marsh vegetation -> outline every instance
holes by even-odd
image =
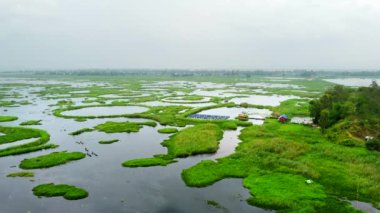
[[[321,78],[303,78],[299,76],[271,76],[244,74],[213,74],[206,77],[196,73],[180,76],[174,74],[148,75],[108,76],[68,74],[64,76],[35,75],[24,81],[3,83],[4,89],[0,90],[1,111],[0,122],[0,158],[5,159],[0,164],[5,170],[3,195],[20,180],[5,177],[31,177],[36,173],[38,185],[27,182],[19,188],[26,192],[32,188],[35,196],[48,197],[60,196],[69,200],[85,198],[89,195],[87,191],[72,185],[84,186],[92,195],[79,203],[92,208],[71,207],[77,211],[91,212],[95,207],[100,208],[106,196],[110,211],[116,211],[126,208],[120,204],[120,197],[125,196],[128,201],[124,205],[138,211],[149,211],[156,208],[157,199],[172,205],[174,209],[204,212],[209,210],[239,212],[274,210],[278,212],[357,212],[351,202],[363,202],[376,208],[380,208],[380,195],[379,114],[378,87],[374,82],[370,87],[354,88],[338,86]],[[30,201],[35,211],[41,210],[39,200],[31,198],[25,192],[24,199]],[[291,118],[313,119],[313,124],[304,122],[290,123]],[[275,118],[285,113],[290,119],[282,124]],[[69,184],[45,184],[50,180],[64,180]],[[13,170],[16,164],[22,169],[34,169],[34,173]],[[55,202],[46,201],[45,205],[54,208]],[[24,125],[39,125],[38,129],[20,126]],[[239,120],[239,114],[246,114],[248,119]],[[232,145],[231,135],[235,135],[236,143]],[[145,199],[135,199],[137,193]],[[222,147],[225,155],[218,153]],[[243,180],[234,182],[231,178]],[[69,212],[71,208],[61,207]],[[176,194],[181,192],[181,200]],[[197,114],[209,116],[192,116]]]

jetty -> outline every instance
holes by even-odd
[[[230,116],[224,116],[216,115],[200,114],[194,114],[187,117],[192,118],[199,119],[214,120],[226,120],[230,118]]]

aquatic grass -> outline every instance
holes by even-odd
[[[178,129],[176,128],[161,128],[163,129],[158,129],[158,132],[161,133],[166,134],[170,134],[178,132]]]
[[[280,103],[280,105],[276,107],[271,107],[272,112],[273,110],[273,115],[279,116],[283,114],[285,114],[289,116],[289,117],[300,116],[310,116],[309,107],[309,101],[306,99],[288,99],[290,100],[286,100]]]
[[[14,116],[0,116],[0,122],[6,122],[13,121],[18,119],[18,117]]]
[[[27,128],[15,127],[8,127],[0,126],[0,132],[6,135],[0,135],[0,144],[11,143],[16,141],[23,140],[27,139],[40,137],[41,133],[41,132],[36,130],[36,129]]]
[[[223,138],[223,133],[221,129],[218,125],[210,123],[206,124],[201,124],[191,127],[184,129],[173,135],[168,139],[163,142],[162,141],[162,145],[168,148],[168,154],[177,157],[184,157],[192,155],[208,153],[212,153],[216,152],[219,146],[219,141]]]
[[[157,124],[154,122],[131,122],[127,121],[125,122],[118,122],[108,121],[108,122],[95,126],[94,128],[99,131],[109,133],[118,133],[125,132],[129,133],[134,132],[139,132],[139,131],[144,125],[147,126],[155,127]]]
[[[29,172],[21,171],[23,172],[18,172],[10,173],[6,176],[8,177],[34,177],[34,173],[33,172]]]
[[[64,151],[62,152],[54,152],[49,154],[27,159],[22,160],[19,166],[20,168],[25,169],[32,169],[47,168],[59,165],[65,164],[69,162],[85,158],[86,154],[79,152],[70,152]]]
[[[4,133],[5,135],[0,136],[0,144],[11,143],[16,141],[34,138],[38,138],[34,141],[26,144],[12,146],[4,149],[0,149],[0,157],[4,156],[15,155],[32,152],[45,149],[50,149],[58,147],[58,145],[52,144],[46,144],[50,139],[50,135],[46,131],[39,129],[28,128],[22,127],[8,127],[0,126],[0,132]]]
[[[317,206],[325,200],[327,196],[323,188],[320,184],[316,183],[307,184],[304,177],[299,175],[279,173],[270,173],[266,175],[262,175],[252,174],[244,179],[243,185],[250,190],[254,197],[249,198],[248,202],[253,205],[266,208],[279,209],[291,208],[292,209],[301,209],[305,207],[316,205]]]
[[[174,158],[181,157],[186,157],[192,155],[211,153],[216,152],[219,147],[219,141],[222,139],[223,135],[222,129],[218,125],[210,123],[205,124],[199,124],[194,126],[183,129],[173,134],[169,139],[165,140],[160,144],[168,148],[168,155],[160,154],[156,155],[151,158],[134,159],[126,161],[122,164],[125,167],[137,167],[160,166],[165,166],[169,164],[177,162]]]
[[[160,155],[155,155],[154,157],[150,158],[145,158],[129,160],[122,163],[122,166],[127,167],[132,167],[130,168],[138,167],[142,167],[161,166],[166,166],[169,164],[177,162],[177,161],[172,158],[172,156]]]
[[[20,123],[21,126],[32,125],[41,125],[41,120],[28,120],[30,121],[25,121]]]
[[[212,206],[219,209],[225,209],[226,210],[221,204],[214,200],[208,200],[206,201],[207,205]]]
[[[119,139],[115,139],[111,140],[102,140],[97,143],[101,144],[110,144],[114,143],[119,142]]]
[[[54,197],[61,196],[67,200],[75,200],[82,199],[88,197],[88,193],[86,190],[70,185],[62,184],[58,184],[56,185],[52,183],[48,183],[50,184],[42,184],[35,187],[32,189],[34,195],[41,197],[41,196],[46,197]]]
[[[73,135],[74,136],[79,135],[86,132],[91,132],[95,130],[96,129],[88,128],[83,128],[78,130],[77,130],[70,133],[69,134],[69,135]]]

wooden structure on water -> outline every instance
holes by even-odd
[[[213,120],[226,120],[230,118],[230,116],[224,116],[216,115],[200,114],[194,114],[187,117],[192,118],[198,119]]]

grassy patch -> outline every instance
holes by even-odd
[[[160,133],[167,134],[175,133],[179,131],[178,130],[177,128],[161,128],[163,129],[158,129],[159,134]]]
[[[18,172],[10,173],[6,176],[9,177],[34,177],[34,173],[32,172],[26,172],[22,171],[24,172]]]
[[[91,132],[95,130],[91,128],[83,128],[78,130],[77,130],[70,133],[69,134],[69,135],[73,135],[74,136],[79,135],[85,132]]]
[[[47,168],[67,163],[71,161],[78,160],[84,158],[85,158],[86,154],[79,152],[69,152],[63,151],[65,152],[54,152],[49,154],[27,159],[22,160],[19,166],[20,168],[25,169],[30,169]]]
[[[308,100],[304,99],[290,99],[285,101],[284,101],[278,106],[271,109],[273,111],[273,115],[277,115],[278,116],[282,114],[285,114],[291,117],[296,116],[310,116],[309,108],[309,104]]]
[[[18,119],[18,117],[14,116],[0,116],[0,122],[4,122],[13,121]]]
[[[153,127],[155,127],[157,124],[154,122],[115,122],[110,121],[102,124],[100,124],[94,127],[96,130],[108,133],[118,133],[125,132],[129,133],[133,132],[137,132],[145,125]]]
[[[223,133],[221,129],[218,125],[210,123],[205,124],[201,124],[191,127],[184,129],[173,135],[168,139],[161,143],[168,148],[168,154],[172,156],[179,157],[184,157],[192,155],[200,154],[205,153],[213,153],[217,151],[219,144],[219,140],[223,138]]]
[[[35,196],[52,197],[63,196],[65,199],[70,200],[76,200],[85,198],[88,196],[88,192],[82,188],[78,188],[74,186],[63,184],[58,184],[56,185],[52,183],[48,183],[50,184],[42,184],[37,186],[33,188],[33,192]]]
[[[0,144],[11,143],[16,141],[34,138],[39,138],[34,141],[29,143],[9,147],[4,149],[0,149],[0,157],[5,156],[21,154],[35,151],[45,149],[56,148],[58,145],[50,144],[46,144],[50,139],[50,135],[46,131],[38,129],[27,128],[21,127],[8,127],[0,126],[0,132],[6,135],[0,136]]]
[[[154,106],[156,107],[151,107],[148,111],[138,114],[132,117],[143,118],[145,118],[154,120],[158,122],[162,125],[183,126],[187,125],[186,124],[182,119],[178,119],[180,118],[180,112],[186,110],[190,109],[192,107],[180,106]]]
[[[161,155],[163,154],[156,155],[151,158],[136,159],[125,161],[122,165],[126,167],[137,167],[160,166],[165,166],[171,163],[178,162],[174,159],[177,157],[184,157],[192,155],[207,153],[212,153],[216,152],[219,146],[219,141],[223,136],[222,129],[218,125],[210,123],[205,124],[199,124],[195,126],[184,129],[176,133],[162,143],[162,145],[168,148],[168,155]]]
[[[110,144],[114,143],[119,142],[119,139],[115,139],[111,140],[102,140],[97,143],[101,144]]]
[[[28,120],[30,121],[25,121],[19,124],[22,126],[31,125],[41,125],[41,120]]]
[[[371,152],[362,147],[346,147],[333,143],[318,130],[320,129],[294,124],[281,124],[274,119],[267,119],[263,126],[251,126],[243,129],[240,137],[242,141],[234,154],[216,161],[205,160],[190,168],[186,169],[182,172],[183,179],[188,186],[199,187],[207,186],[225,178],[244,178],[244,186],[249,188],[253,197],[248,200],[251,204],[273,209],[295,212],[306,212],[325,211],[333,209],[341,209],[350,210],[346,203],[340,200],[345,198],[378,204],[380,200],[380,166],[380,154]],[[314,180],[313,184],[304,184],[307,179]],[[341,198],[334,201],[334,197]]]
[[[170,156],[160,155],[155,155],[154,157],[150,158],[135,159],[126,161],[121,164],[125,167],[141,167],[160,166],[165,166],[169,164],[177,162],[177,161],[172,159]]]
[[[266,207],[280,209],[289,208],[296,209],[303,206],[310,206],[309,202],[313,204],[320,202],[323,203],[323,200],[327,197],[321,185],[317,183],[307,184],[304,177],[299,175],[278,173],[270,173],[266,175],[259,175],[253,174],[244,179],[244,186],[248,188],[254,196],[248,200],[252,205],[268,208]]]

